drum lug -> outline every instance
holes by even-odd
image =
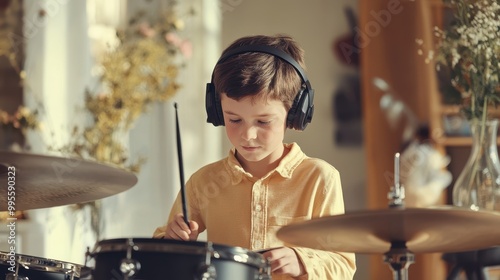
[[[202,265],[199,270],[199,275],[197,279],[200,280],[215,280],[216,278],[216,270],[214,266],[212,265],[208,266],[204,265]]]
[[[90,251],[90,247],[87,246],[86,253],[85,251],[85,256],[84,261],[85,259],[84,266],[81,268],[80,277],[86,279],[85,277],[87,277],[91,275],[93,271],[90,265],[88,265],[89,262],[94,259],[94,253],[91,253]],[[75,279],[74,278],[74,275],[73,274],[71,280]],[[94,266],[95,268],[95,263]]]
[[[29,278],[24,276],[20,276],[19,273],[19,262],[17,262],[16,265],[15,271],[14,273],[10,273],[6,274],[6,276],[5,280],[29,280]]]
[[[215,280],[217,276],[216,270],[214,266],[211,263],[211,259],[214,252],[213,246],[212,242],[207,242],[206,247],[206,254],[205,263],[202,263],[198,269],[197,273],[199,274],[195,276],[197,280]]]
[[[266,259],[266,265],[264,269],[261,269],[260,273],[259,274],[255,279],[258,280],[270,280],[272,279],[271,274],[271,264],[269,261],[269,259]]]
[[[271,273],[271,269],[269,259],[266,259],[265,261],[266,265],[265,269],[261,270],[261,272],[257,277],[256,275],[256,280],[271,280],[272,278]]]
[[[120,266],[120,270],[125,277],[124,279],[126,280],[131,276],[135,275],[141,268],[141,263],[136,260],[132,259],[132,249],[133,251],[135,245],[132,239],[128,239],[127,255],[125,259],[122,259]]]
[[[29,278],[28,277],[20,276],[15,276],[17,275],[13,273],[9,273],[8,275],[7,273],[5,280],[29,280]]]
[[[87,246],[86,253],[85,251],[85,256],[84,260],[85,258],[84,266],[87,266],[87,263],[94,257],[92,253],[90,251],[90,247]]]
[[[267,275],[261,275],[257,276],[256,280],[270,280],[272,279],[270,275],[266,274]]]
[[[125,277],[129,277],[135,275],[141,268],[141,263],[133,259],[123,259],[121,262],[120,266],[120,270]]]

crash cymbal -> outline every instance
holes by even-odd
[[[67,158],[22,153],[4,152],[0,151],[0,201],[0,212],[8,209],[8,199],[12,200],[11,196],[15,194],[15,210],[25,210],[43,208],[87,202],[107,197],[127,190],[137,183],[137,178],[133,173],[106,165],[81,159]],[[8,185],[15,188],[13,193],[8,194]]]
[[[277,237],[285,242],[298,246],[327,250],[358,253],[386,253],[394,245],[406,245],[407,249],[414,253],[453,252],[473,250],[500,245],[500,212],[477,211],[449,206],[429,208],[399,208],[356,212],[319,218],[285,226],[277,232]]]

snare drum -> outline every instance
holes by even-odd
[[[50,259],[40,258],[32,256],[17,254],[13,254],[4,252],[0,252],[0,279],[11,280],[29,280],[33,279],[40,280],[80,280],[80,273],[82,266],[76,264]]]
[[[259,254],[242,248],[195,241],[182,241],[166,239],[126,238],[105,240],[98,242],[90,257],[94,259],[95,265],[93,272],[93,280],[126,279],[162,279],[191,280],[195,279],[244,280],[271,279],[269,263]]]

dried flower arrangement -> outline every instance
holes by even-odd
[[[463,112],[468,120],[478,120],[485,122],[488,118],[488,107],[497,106],[500,102],[500,85],[499,81],[500,71],[500,6],[497,0],[443,0],[446,6],[452,9],[454,17],[450,25],[445,29],[436,28],[435,32],[438,38],[438,49],[437,56],[438,66],[445,66],[449,71],[452,86],[461,94]]]
[[[93,124],[83,129],[75,127],[73,131],[72,142],[60,149],[66,153],[73,154],[82,158],[90,158],[99,162],[108,163],[138,173],[143,158],[131,163],[128,154],[119,137],[129,130],[135,122],[148,108],[153,103],[166,101],[178,92],[180,86],[176,80],[179,71],[184,65],[184,61],[191,56],[191,42],[182,38],[177,34],[184,28],[184,21],[177,16],[175,2],[172,2],[165,12],[156,22],[152,23],[146,18],[146,13],[142,11],[130,19],[127,29],[117,31],[118,45],[103,52],[98,59],[97,71],[100,76],[99,91],[86,91],[85,108],[92,116]]]
[[[161,16],[153,23],[147,18],[147,14],[141,10],[129,20],[127,27],[123,30],[116,30],[118,44],[110,47],[98,55],[96,69],[99,76],[99,90],[95,91],[86,90],[85,108],[92,118],[92,125],[84,128],[74,127],[72,138],[72,142],[59,149],[65,153],[70,154],[83,158],[87,158],[138,173],[145,159],[141,158],[131,162],[126,148],[120,138],[131,129],[137,118],[147,111],[153,103],[166,101],[177,93],[180,88],[177,78],[180,69],[185,66],[184,61],[190,58],[192,49],[190,41],[180,37],[179,33],[184,27],[184,21],[176,15],[176,2],[172,1]],[[100,236],[102,223],[100,211],[101,201],[93,201],[74,205],[75,211],[89,206],[91,215],[90,224],[98,241]],[[191,9],[188,16],[194,13]]]
[[[5,129],[13,129],[20,130],[24,135],[28,129],[36,129],[40,128],[40,124],[37,116],[37,111],[32,112],[30,109],[24,106],[19,106],[17,110],[12,114],[10,114],[6,111],[0,109],[0,126]]]

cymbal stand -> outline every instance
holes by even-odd
[[[388,263],[393,273],[393,280],[408,280],[408,269],[411,264],[414,263],[414,255],[406,246],[406,241],[391,241],[391,247],[389,251],[384,254],[384,262]],[[394,160],[394,186],[390,190],[388,194],[389,204],[389,208],[404,208],[404,202],[405,194],[404,187],[400,183],[400,154],[396,152]]]
[[[415,258],[413,253],[407,249],[405,241],[392,241],[391,244],[391,249],[384,254],[384,262],[388,263],[388,264],[393,272],[393,280],[408,280],[408,269],[411,264],[414,263]]]

